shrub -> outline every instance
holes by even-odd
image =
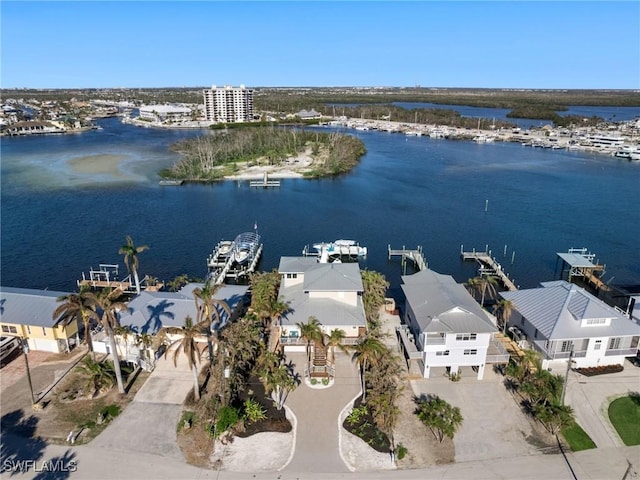
[[[244,418],[249,424],[264,420],[267,418],[266,411],[262,405],[256,401],[250,398],[244,401]]]
[[[225,406],[220,409],[218,419],[215,425],[215,428],[218,435],[223,432],[236,425],[239,421],[239,417],[238,410],[230,406]]]
[[[396,448],[396,456],[398,460],[402,460],[406,455],[408,452],[408,450],[403,444],[399,443]]]

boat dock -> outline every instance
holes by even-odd
[[[82,274],[82,279],[77,281],[77,286],[80,288],[85,286],[94,289],[102,289],[106,288],[119,289],[126,293],[136,293],[136,284],[132,281],[131,274],[121,280],[118,279],[119,269],[119,265],[115,264],[100,264],[98,271],[90,267],[88,279],[84,272]],[[140,282],[141,290],[153,292],[158,291],[164,287],[164,283],[156,281],[149,284],[150,277],[146,276]]]
[[[267,172],[265,172],[262,180],[251,180],[249,183],[250,187],[259,188],[276,188],[280,187],[280,180],[269,180]]]
[[[516,291],[518,288],[503,269],[501,265],[492,257],[489,252],[477,252],[474,250],[470,252],[465,252],[461,246],[461,256],[464,261],[473,260],[477,262],[480,266],[479,271],[480,276],[493,276],[498,277],[506,289],[510,291]]]
[[[560,278],[563,278],[565,270],[567,271],[567,281],[572,282],[572,278],[581,277],[589,284],[598,290],[609,291],[611,287],[602,281],[600,277],[604,274],[606,266],[598,263],[595,254],[589,252],[587,248],[571,248],[565,253],[557,253],[556,268],[557,272],[558,260],[562,260],[562,267],[560,273]],[[601,272],[599,277],[595,272]]]
[[[390,245],[388,245],[388,257],[389,261],[393,256],[401,256],[402,267],[405,265],[407,260],[412,261],[416,267],[420,270],[424,270],[428,268],[428,264],[424,256],[422,246],[418,246],[417,249],[412,250],[406,249],[404,245],[401,250],[396,250],[392,249]]]
[[[216,246],[207,261],[208,273],[208,278],[216,285],[224,283],[226,279],[231,279],[236,280],[245,277],[254,272],[260,259],[263,248],[259,234],[252,232],[248,232],[238,235],[234,241],[220,241]]]

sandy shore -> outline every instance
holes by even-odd
[[[269,165],[243,166],[239,165],[240,170],[237,174],[223,177],[227,180],[262,180],[267,173],[269,179],[298,178],[302,178],[305,171],[309,171],[313,163],[311,155],[311,149],[306,149],[308,150],[294,157],[288,158],[279,165]]]

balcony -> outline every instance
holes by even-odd
[[[637,347],[633,348],[617,349],[609,349],[605,351],[605,356],[634,356],[636,355],[638,351]]]
[[[435,345],[445,345],[446,343],[446,339],[444,335],[436,334],[427,334],[426,337],[426,346]]]
[[[485,363],[490,364],[498,364],[509,363],[510,355],[500,341],[492,339],[488,347]]]

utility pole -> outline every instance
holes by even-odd
[[[21,344],[24,356],[26,369],[27,378],[32,401],[32,405],[36,405],[36,402],[33,390],[32,381],[30,373],[29,365],[28,360],[29,347],[27,341],[23,338],[21,338]]]
[[[571,367],[573,352],[573,346],[569,352],[569,356],[567,364],[563,385],[561,397],[561,405],[565,406],[565,395],[567,387],[568,380],[569,374]]]

